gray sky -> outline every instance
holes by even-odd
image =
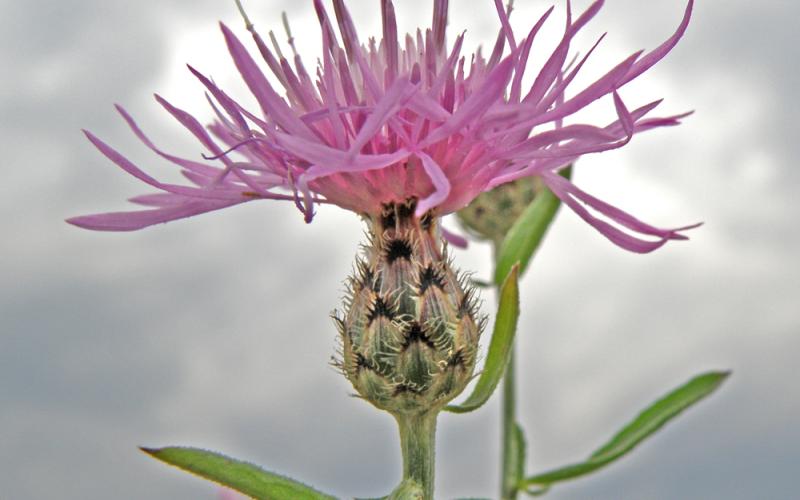
[[[215,22],[221,19],[243,32],[232,2],[169,0],[136,4],[88,0],[1,2],[0,57],[5,72],[0,89],[0,139],[4,156],[0,258],[0,499],[214,499],[215,488],[138,454],[136,445],[184,444],[212,448],[298,478],[338,495],[376,496],[388,492],[399,479],[399,450],[392,419],[349,395],[351,387],[327,364],[336,344],[328,313],[337,306],[363,230],[355,215],[325,208],[309,226],[293,206],[276,202],[254,203],[129,234],[91,233],[62,223],[69,215],[125,208],[124,198],[148,191],[97,153],[79,131],[87,127],[151,172],[173,174],[134,139],[111,105],[123,103],[157,142],[192,157],[200,151],[150,98],[153,91],[208,117],[201,88],[183,68],[187,61],[244,97]],[[632,255],[613,246],[567,210],[562,213],[524,283],[520,338],[521,416],[530,443],[529,472],[581,459],[651,400],[704,369],[731,368],[736,373],[720,393],[680,419],[625,460],[591,478],[553,489],[551,499],[786,499],[796,490],[796,467],[800,459],[800,398],[795,384],[800,290],[797,227],[800,147],[796,139],[799,44],[794,30],[800,7],[789,1],[700,0],[688,33],[676,51],[622,95],[635,104],[666,96],[662,113],[696,110],[683,126],[637,136],[628,148],[583,159],[575,177],[581,187],[663,227],[705,221],[688,242],[677,242],[647,256]],[[498,453],[498,400],[467,416],[443,415],[439,424],[437,493],[442,498],[496,495]],[[634,50],[653,47],[673,32],[684,2],[615,0],[590,25],[581,47],[606,30],[610,33],[593,67],[596,74]],[[279,10],[287,10],[308,66],[314,61],[319,41],[309,2],[265,1],[248,3],[251,16],[261,30],[280,29]],[[489,0],[463,10],[455,0],[451,28],[468,28],[468,46],[492,38],[497,26]],[[362,35],[378,33],[378,2],[351,1]],[[405,29],[428,21],[429,1],[396,2]],[[461,268],[488,276],[488,250],[478,245],[456,257]],[[512,22],[522,31],[548,3],[520,0]]]

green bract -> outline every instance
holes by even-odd
[[[369,218],[369,241],[365,247],[363,258],[357,261],[354,274],[349,280],[343,315],[335,315],[342,345],[340,366],[359,394],[374,405],[396,415],[436,412],[462,391],[472,377],[483,320],[477,316],[474,288],[452,268],[444,250],[437,219],[427,215],[418,220],[414,215],[415,201],[387,206],[380,217]]]

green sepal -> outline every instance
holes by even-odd
[[[543,188],[536,196],[533,201],[517,219],[504,238],[498,249],[497,262],[494,278],[496,284],[501,284],[513,265],[518,262],[520,263],[520,274],[524,274],[532,257],[537,249],[554,218],[562,202],[549,189]],[[559,172],[566,178],[571,178],[571,166]]]
[[[455,413],[464,413],[473,411],[483,405],[490,397],[496,388],[504,373],[510,357],[516,332],[519,313],[519,293],[518,284],[519,266],[515,265],[511,269],[501,288],[497,315],[484,367],[472,392],[464,402],[458,405],[448,405],[443,409]]]
[[[139,448],[144,452],[159,460],[249,496],[257,500],[328,500],[337,498],[318,491],[308,486],[281,475],[266,471],[252,464],[234,459],[218,453],[202,449],[185,447],[167,447],[158,449],[148,448]]]
[[[685,384],[674,390],[648,407],[606,443],[598,449],[585,461],[556,469],[524,479],[520,485],[520,489],[525,489],[531,494],[542,494],[554,483],[574,479],[593,472],[615,461],[634,449],[637,445],[656,432],[668,422],[688,408],[714,392],[729,376],[730,372],[709,372],[695,377]],[[529,490],[533,485],[542,489]]]

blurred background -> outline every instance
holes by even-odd
[[[180,0],[113,2],[95,0],[3,0],[0,21],[0,149],[2,153],[0,240],[0,499],[214,499],[215,486],[155,462],[137,451],[136,446],[193,445],[218,450],[294,477],[342,497],[385,495],[399,481],[400,457],[392,419],[353,397],[348,383],[327,364],[335,348],[335,331],[327,314],[338,305],[363,229],[356,215],[324,207],[310,226],[290,203],[258,202],[133,233],[93,233],[64,224],[64,217],[127,208],[126,198],[149,190],[96,152],[79,130],[90,129],[155,176],[175,180],[176,171],[141,146],[111,106],[123,103],[156,142],[172,152],[199,158],[200,148],[151,98],[154,91],[205,119],[210,117],[201,86],[184,68],[188,61],[247,104],[252,102],[228,57],[216,21],[221,19],[246,36],[232,1]],[[675,226],[704,221],[687,242],[673,242],[651,255],[633,255],[615,247],[568,210],[562,211],[523,283],[519,362],[520,418],[528,434],[530,473],[582,459],[653,399],[704,369],[733,369],[734,377],[719,391],[620,462],[587,479],[555,487],[547,497],[560,500],[617,499],[793,499],[800,453],[800,392],[797,387],[800,272],[797,259],[800,174],[796,125],[800,4],[786,0],[699,1],[687,35],[671,55],[621,93],[631,108],[662,96],[661,115],[697,110],[682,126],[639,135],[623,150],[586,157],[576,166],[576,184],[656,225]],[[443,415],[439,422],[437,497],[471,496],[496,497],[499,470],[498,397],[472,415]],[[654,47],[674,32],[686,4],[677,0],[613,0],[584,31],[574,47],[583,53],[602,32],[610,33],[584,71],[595,77],[635,50]],[[272,28],[283,41],[279,12],[287,11],[307,67],[312,67],[321,46],[311,1],[251,0],[245,6],[263,35]],[[491,1],[452,0],[450,34],[467,29],[467,47],[492,44],[499,24]],[[430,0],[397,1],[401,33],[429,23]],[[380,34],[378,1],[350,1],[362,37]],[[459,267],[489,277],[489,248],[475,245],[455,254]],[[549,2],[518,0],[511,24],[525,33]],[[543,54],[563,25],[563,1],[558,6],[537,54]],[[606,101],[588,111],[609,120],[614,107]],[[493,296],[484,293],[484,311],[494,310]]]

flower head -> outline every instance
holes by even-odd
[[[471,380],[476,361],[479,339],[486,322],[478,313],[477,290],[467,277],[456,270],[449,259],[439,231],[439,218],[425,214],[419,219],[413,216],[416,208],[413,202],[387,206],[380,216],[369,219],[369,239],[347,282],[343,311],[334,314],[342,351],[335,363],[362,397],[377,407],[396,415],[426,413],[439,410],[462,391]]]
[[[247,110],[196,69],[188,67],[206,88],[217,119],[205,128],[193,116],[156,95],[157,101],[205,147],[204,162],[174,156],[154,145],[122,107],[116,107],[138,138],[154,152],[179,166],[190,185],[165,184],[152,177],[88,131],[86,136],[108,159],[161,192],[131,199],[149,209],[75,217],[68,222],[90,229],[120,231],[133,230],[258,199],[292,199],[310,222],[316,204],[329,203],[374,218],[387,206],[413,200],[418,218],[427,212],[440,216],[459,210],[483,192],[522,177],[537,177],[581,217],[615,243],[631,251],[648,252],[673,239],[686,239],[677,229],[658,229],[586,193],[556,172],[585,154],[611,150],[627,144],[635,133],[658,127],[678,124],[683,115],[649,118],[660,99],[630,110],[619,94],[620,88],[649,69],[673,48],[687,28],[694,0],[689,0],[683,19],[674,34],[652,51],[633,53],[586,87],[575,90],[572,82],[603,37],[580,58],[572,58],[570,44],[578,32],[598,13],[604,1],[596,0],[583,12],[574,17],[568,0],[564,33],[528,87],[522,82],[538,32],[554,8],[548,9],[521,39],[512,32],[509,22],[510,8],[495,0],[500,29],[490,57],[463,54],[463,33],[448,44],[446,35],[448,0],[434,0],[431,27],[399,38],[392,0],[381,0],[383,39],[362,44],[343,0],[333,0],[335,22],[320,0],[313,1],[322,32],[322,55],[312,78],[298,55],[285,58],[276,44],[272,51],[244,17],[261,56],[282,88],[282,97],[235,34],[225,24],[220,26],[235,65],[261,109]],[[608,98],[616,116],[606,124],[567,123],[575,113],[601,98]]]

